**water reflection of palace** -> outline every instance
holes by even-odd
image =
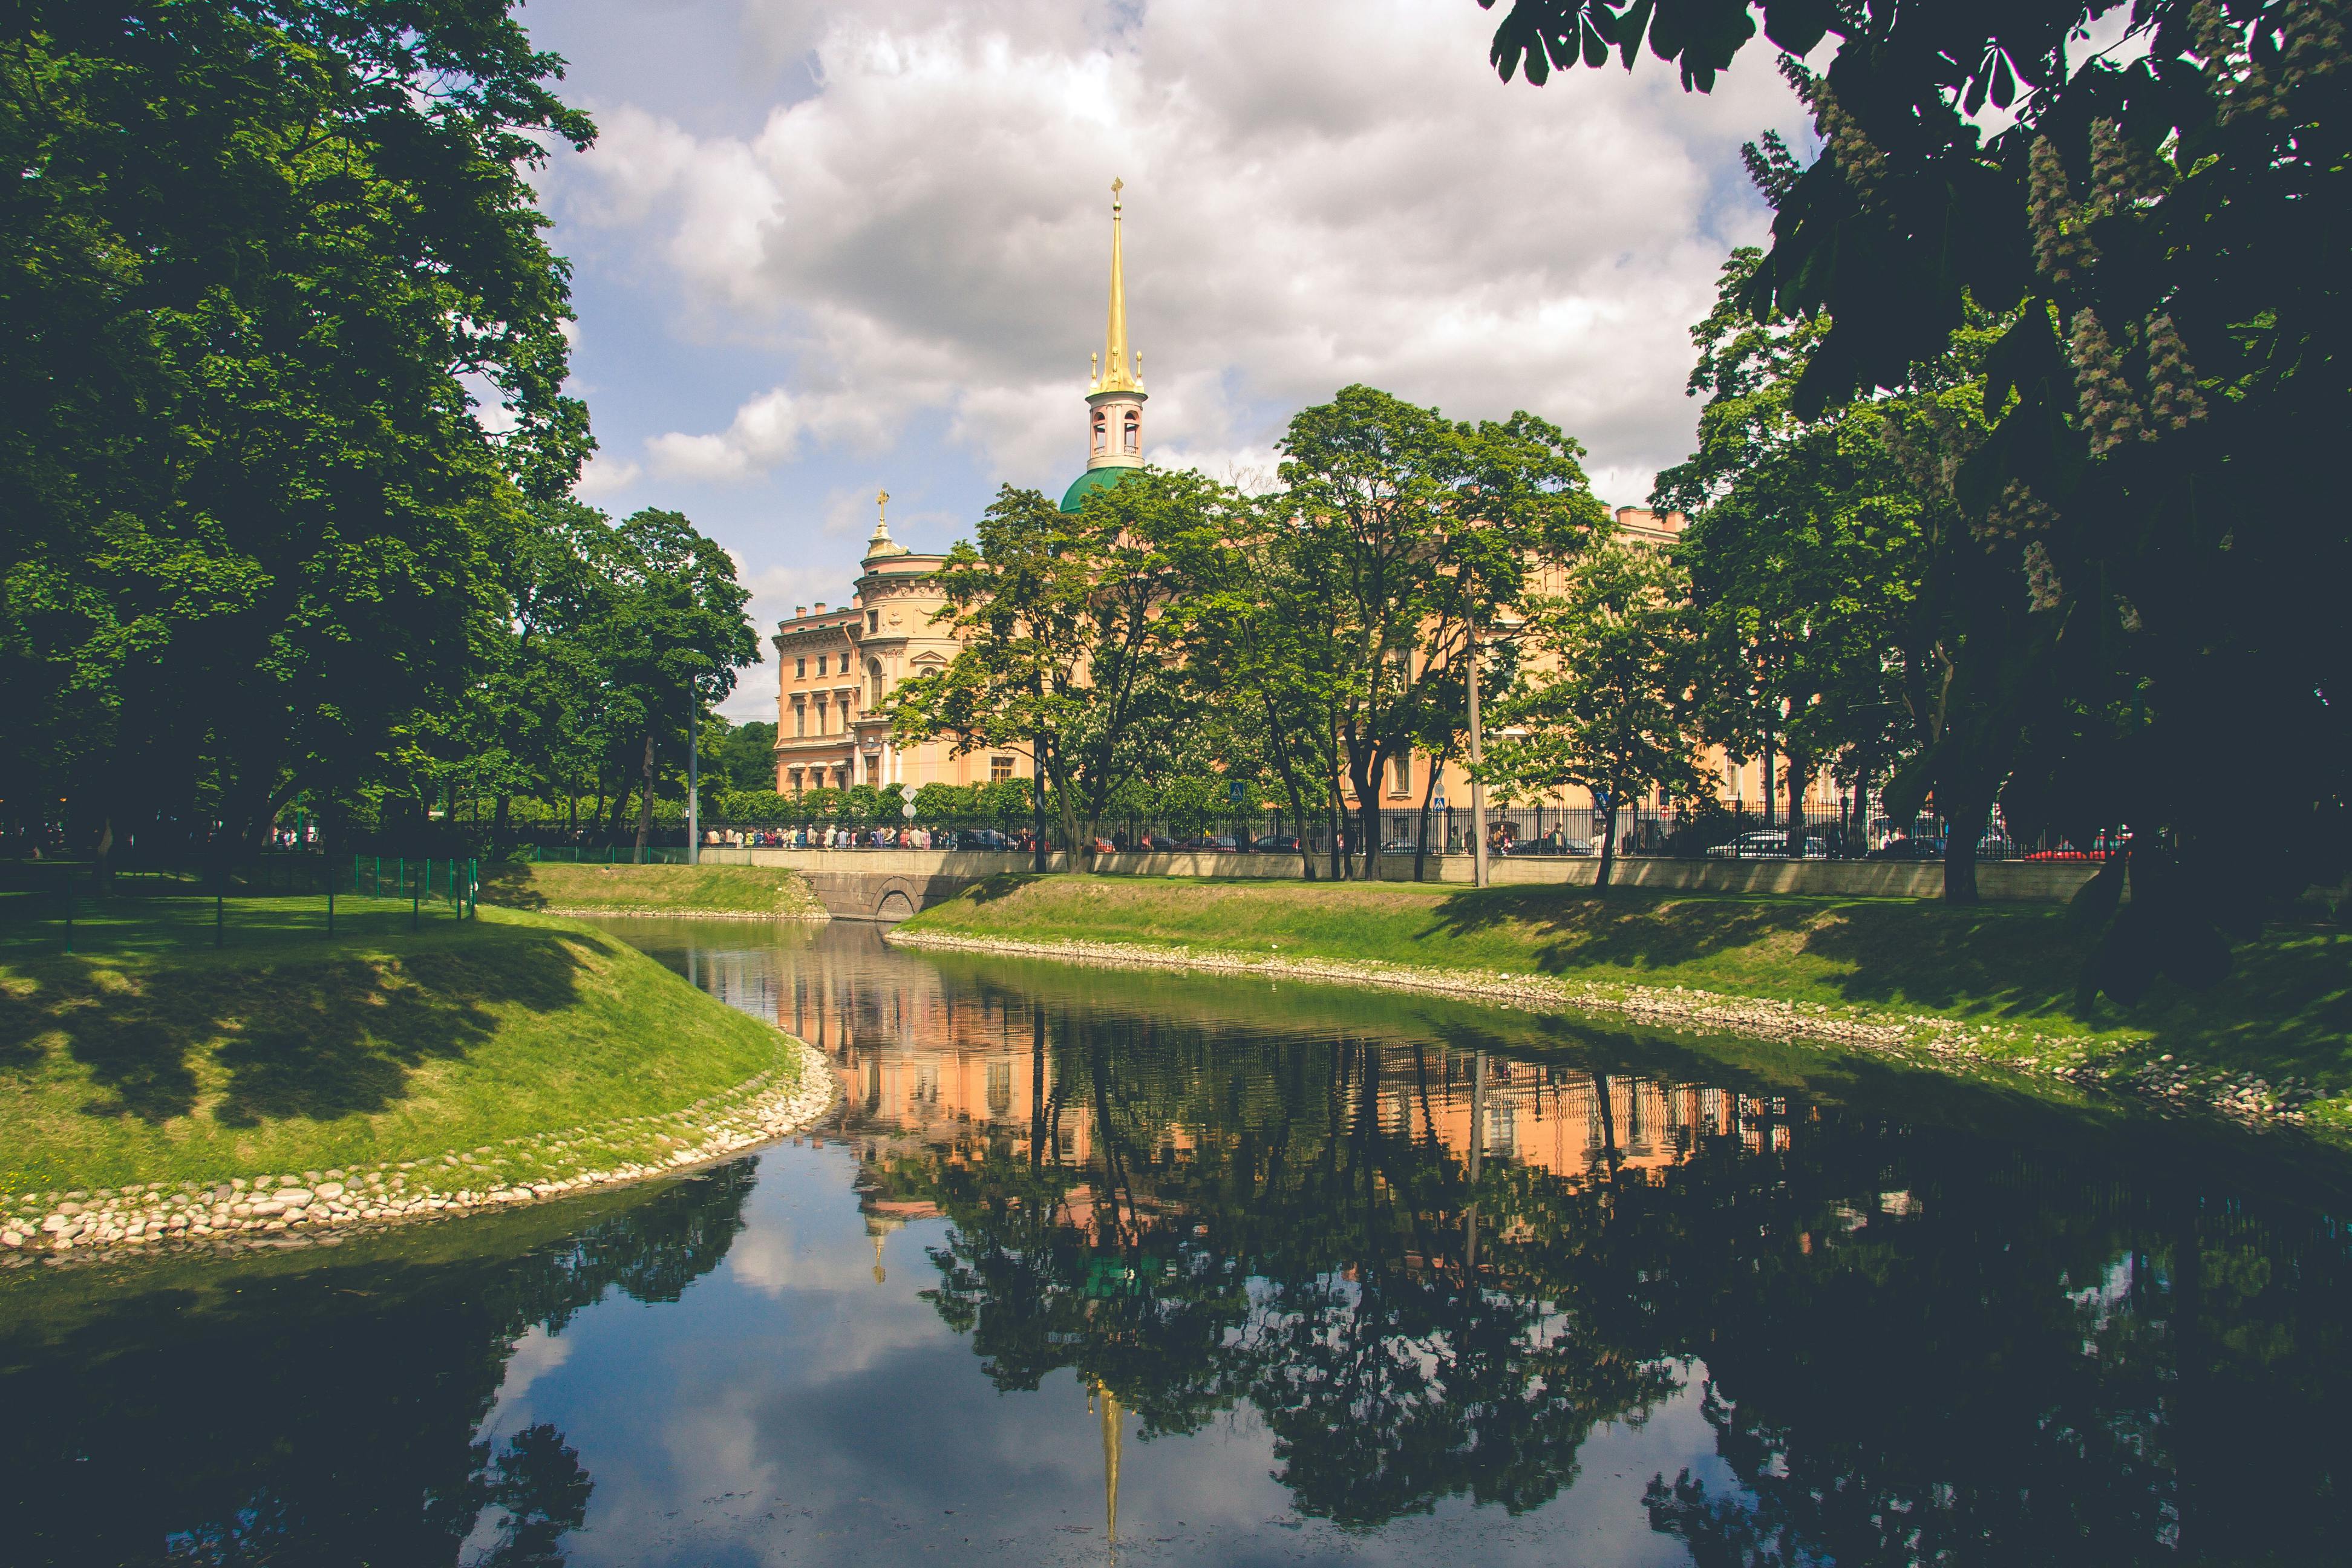
[[[1025,1163],[1039,1142],[1039,1163],[1082,1170],[1096,1161],[1092,1086],[1069,1082],[1055,1017],[1019,994],[910,963],[879,985],[870,951],[814,949],[782,971],[756,952],[712,955],[696,978],[730,1004],[769,1017],[821,1049],[833,1063],[844,1097],[830,1133],[854,1144],[866,1163],[919,1158],[965,1163],[993,1151]],[[1503,1161],[1560,1178],[1664,1169],[1686,1158],[1704,1141],[1731,1137],[1753,1153],[1786,1150],[1790,1133],[1787,1100],[1453,1047],[1366,1042],[1381,1131],[1437,1147],[1456,1161]],[[1171,1124],[1158,1138],[1157,1156],[1181,1162],[1193,1151],[1193,1130]],[[875,1198],[871,1209],[900,1220],[935,1212],[929,1205]]]

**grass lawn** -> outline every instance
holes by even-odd
[[[2003,905],[1960,909],[1911,900],[1710,895],[1648,890],[1520,887],[1468,889],[1407,884],[1218,883],[1066,876],[996,879],[922,912],[907,928],[972,936],[1146,943],[1258,956],[1355,961],[1612,981],[2010,1026],[2021,1056],[2053,1039],[2077,1042],[2122,1067],[2164,1052],[2211,1068],[2310,1079],[2334,1099],[2315,1119],[2342,1119],[2352,1081],[2352,931],[2322,923],[2279,928],[2238,950],[2235,973],[2219,987],[2197,994],[2163,983],[2136,1008],[2079,1002],[2076,990],[2085,947],[2060,906]]]
[[[228,900],[223,948],[214,950],[211,901],[129,898],[82,903],[70,956],[46,900],[0,895],[0,1199],[31,1190],[201,1181],[489,1152],[532,1140],[572,1148],[578,1170],[618,1145],[568,1134],[671,1113],[794,1065],[780,1036],[605,933],[547,917],[485,909],[473,923],[430,913],[412,934],[407,903],[338,899],[338,935],[325,935],[323,899]]]
[[[692,866],[501,863],[484,867],[481,901],[515,908],[622,914],[718,915],[791,919],[821,916],[821,909],[803,879],[782,868],[729,865]]]

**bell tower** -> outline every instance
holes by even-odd
[[[1111,267],[1105,349],[1091,376],[1087,397],[1089,428],[1088,469],[1139,468],[1143,464],[1141,439],[1142,405],[1146,398],[1139,353],[1129,349],[1126,317],[1121,227],[1123,180],[1113,180]]]

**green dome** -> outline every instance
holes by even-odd
[[[1106,489],[1140,470],[1132,467],[1108,466],[1089,469],[1080,475],[1066,490],[1058,509],[1065,513],[1075,513],[1080,510],[1087,497],[1097,490]]]

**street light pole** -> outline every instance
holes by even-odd
[[[698,718],[692,678],[687,679],[688,710],[687,718],[689,758],[686,817],[688,844],[686,864],[698,866],[699,836],[698,823]]]
[[[1033,828],[1034,870],[1042,876],[1047,868],[1045,826],[1044,795],[1045,780],[1043,766],[1044,733],[1041,729],[1033,735]]]
[[[1468,752],[1471,768],[1471,805],[1473,819],[1473,851],[1474,886],[1483,888],[1488,885],[1486,796],[1479,769],[1483,762],[1483,732],[1480,704],[1480,647],[1475,623],[1469,627],[1468,694],[1467,715],[1469,730]]]

